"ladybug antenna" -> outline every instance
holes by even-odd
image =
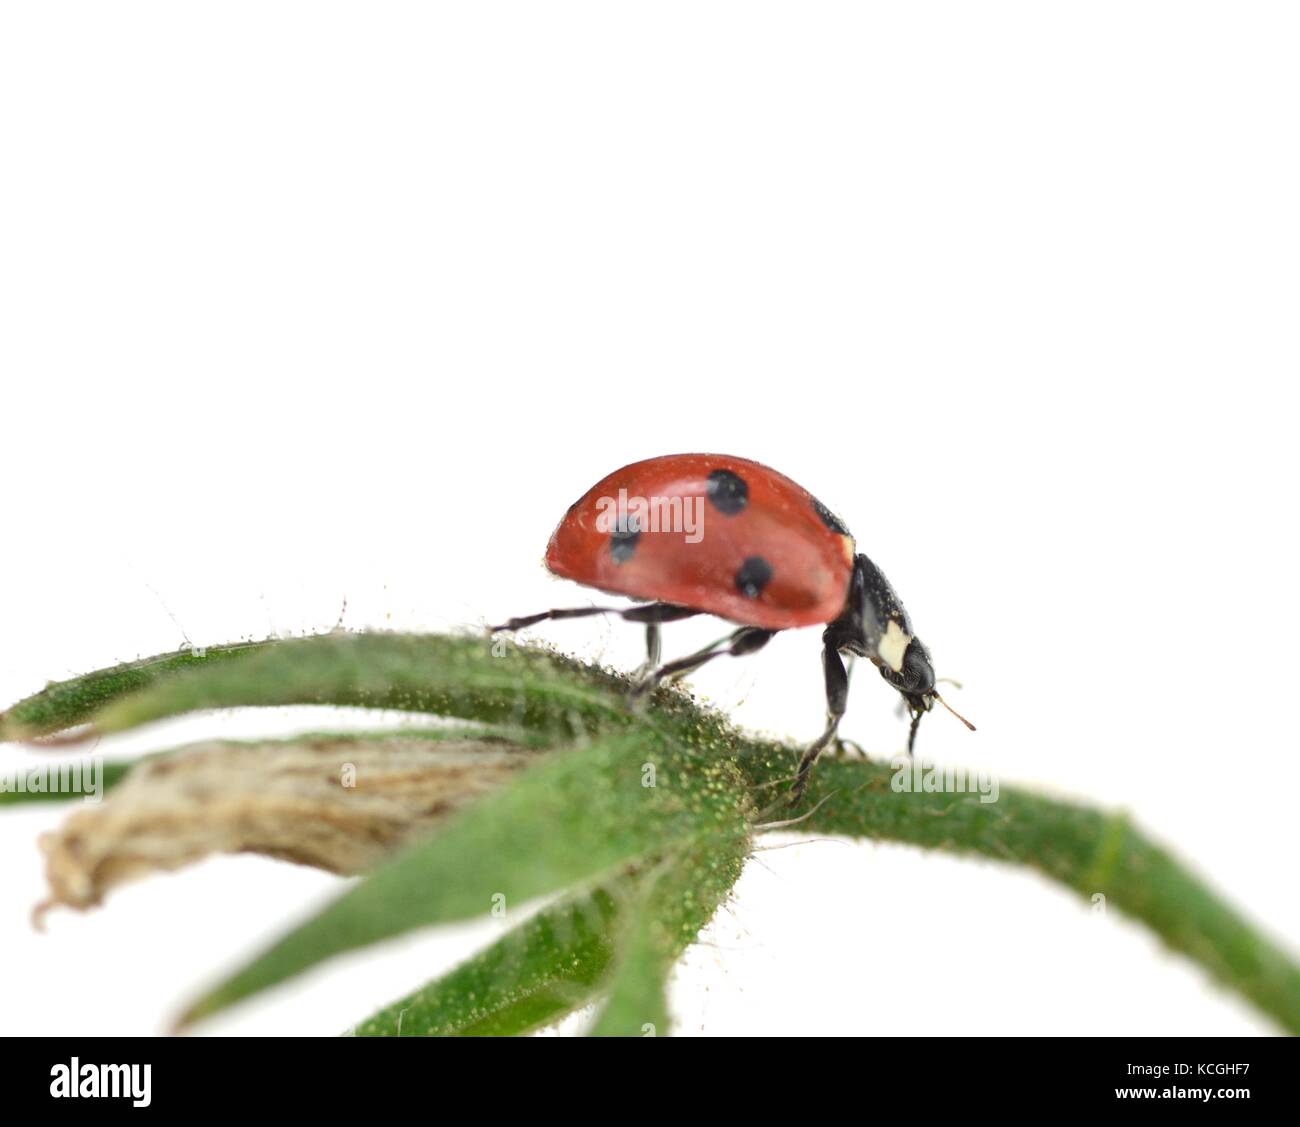
[[[936,691],[930,694],[948,711],[966,726],[969,731],[976,731],[975,726],[968,720],[949,705]]]

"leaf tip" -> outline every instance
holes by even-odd
[[[175,1017],[165,1030],[166,1035],[175,1037],[187,1035],[197,1023],[221,1008],[220,1004],[214,1000],[214,995],[208,995],[198,999]]]

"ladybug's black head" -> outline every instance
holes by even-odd
[[[913,748],[920,719],[937,702],[952,711],[935,690],[936,678],[928,649],[913,635],[910,620],[898,596],[879,569],[862,553],[855,560],[850,590],[843,615],[827,628],[827,643],[872,660],[885,680],[901,694],[912,716],[912,725],[908,743],[909,755]],[[954,712],[972,731],[974,726]]]
[[[912,721],[908,743],[908,755],[912,753],[921,717],[932,708],[937,696],[934,691],[935,675],[929,653],[919,639],[911,638],[908,642],[900,664],[900,668],[896,670],[886,663],[878,663],[878,667],[883,678],[899,691],[907,705]]]
[[[901,670],[897,673],[887,667],[881,667],[882,676],[898,690],[905,700],[912,719],[908,742],[908,755],[912,754],[921,717],[933,708],[936,701],[950,712],[971,731],[975,730],[974,725],[945,702],[935,689],[935,677],[928,653],[918,640],[912,639],[904,656]]]
[[[928,651],[918,638],[911,638],[908,642],[901,661],[901,667],[896,671],[885,664],[880,664],[880,671],[885,680],[895,687],[912,704],[912,697],[921,700],[932,696],[935,683],[935,675]],[[931,703],[912,705],[928,712]]]

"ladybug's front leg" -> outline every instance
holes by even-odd
[[[823,663],[827,703],[827,725],[824,731],[804,753],[800,760],[791,792],[789,805],[794,806],[801,800],[814,763],[825,748],[835,739],[839,724],[847,708],[848,690],[848,672],[834,640],[827,638],[823,650]]]

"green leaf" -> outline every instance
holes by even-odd
[[[519,750],[543,750],[552,746],[551,742],[528,730],[501,726],[457,724],[451,725],[403,725],[385,728],[317,730],[263,740],[226,741],[236,745],[255,744],[274,747],[278,744],[293,745],[318,743],[335,744],[378,742],[397,740],[424,740],[432,743],[472,741],[485,744],[498,744]]]
[[[607,875],[647,855],[657,854],[677,843],[743,837],[749,803],[729,762],[697,756],[689,749],[651,738],[645,732],[607,737],[584,748],[556,755],[521,774],[512,786],[462,812],[443,829],[377,869],[314,918],[293,931],[192,1006],[181,1021],[189,1023],[295,975],[333,955],[421,927],[484,914],[499,902],[507,906]],[[652,770],[654,786],[645,785]]]
[[[193,710],[219,707],[324,704],[422,712],[543,731],[566,738],[612,724],[626,726],[630,721],[625,684],[612,676],[575,678],[571,664],[547,654],[510,645],[500,649],[484,639],[386,634],[327,635],[269,643],[239,661],[187,668],[107,705],[93,717],[96,727],[105,732],[119,731]]]
[[[1198,961],[1215,979],[1245,996],[1294,1034],[1300,1034],[1300,968],[1284,950],[1263,935],[1162,848],[1148,840],[1125,816],[1039,795],[1001,784],[995,802],[982,802],[976,793],[903,793],[892,789],[893,766],[875,762],[831,760],[818,764],[807,799],[815,808],[795,831],[895,841],[958,854],[977,855],[1034,868],[1095,904],[1115,909],[1146,925],[1170,948]],[[788,770],[788,752],[751,743],[751,753],[737,760],[756,786],[768,786]]]
[[[100,670],[62,682],[52,682],[39,692],[19,702],[0,715],[0,741],[25,740],[47,735],[84,723],[98,710],[111,702],[146,689],[158,682],[193,668],[209,669],[235,662],[256,652],[267,643],[241,643],[214,647],[199,651],[186,649],[139,660]]]
[[[750,845],[746,836],[730,838],[714,837],[705,844],[676,850],[644,876],[637,899],[621,938],[618,964],[609,998],[590,1033],[595,1036],[627,1036],[666,1035],[670,1030],[666,986],[673,965],[723,903],[740,875]]]
[[[84,795],[80,790],[73,791],[70,785],[60,784],[58,789],[50,791],[12,790],[0,790],[0,806],[16,805],[40,802],[64,802],[83,799]],[[74,761],[50,759],[44,762],[31,762],[27,768],[39,771],[43,777],[57,776],[61,773],[76,773],[72,776],[85,779],[94,766],[95,760],[85,759]],[[122,780],[134,766],[134,762],[106,762],[100,764],[102,786],[105,793]],[[13,770],[26,777],[27,771],[20,767]]]
[[[567,739],[611,727],[648,727],[663,732],[683,725],[718,738],[726,726],[671,688],[655,693],[652,707],[637,715],[628,707],[628,679],[540,649],[516,645],[510,638],[362,633],[324,635],[207,648],[202,657],[191,651],[160,655],[52,684],[0,714],[0,740],[17,740],[49,735],[91,720],[100,731],[115,732],[199,709],[304,704],[351,706],[431,713]]]
[[[542,910],[482,952],[416,992],[383,1009],[355,1027],[356,1036],[493,1036],[518,1035],[552,1024],[588,1001],[604,984],[613,956],[612,931],[638,883],[635,875],[626,875],[584,894],[568,898]]]

